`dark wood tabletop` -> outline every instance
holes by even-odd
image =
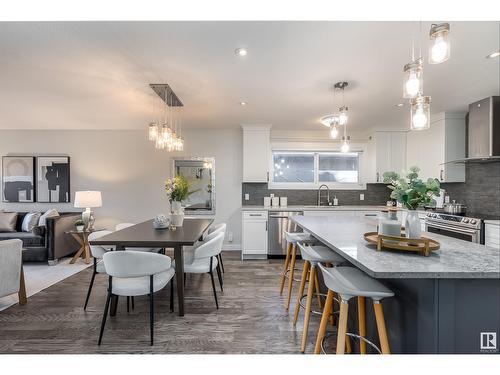
[[[89,242],[92,244],[97,245],[120,245],[132,247],[172,247],[176,245],[187,246],[193,245],[199,239],[212,223],[214,219],[184,219],[183,227],[177,227],[175,231],[167,229],[153,229],[153,219],[115,232]]]
[[[195,219],[184,219],[182,227],[177,227],[176,230],[162,229],[154,229],[152,220],[137,224],[90,241],[90,245],[114,245],[117,250],[123,250],[127,247],[145,247],[152,248],[157,247],[174,249],[174,257],[176,261],[176,278],[179,313],[180,317],[184,315],[184,273],[183,246],[189,246],[193,245],[202,237],[214,220],[212,219],[197,218]],[[118,298],[116,295],[112,300],[110,315],[115,316]]]

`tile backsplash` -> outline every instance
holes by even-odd
[[[288,205],[317,205],[317,190],[312,190],[268,189],[267,183],[242,183],[242,205],[263,205],[263,198],[272,194],[277,197],[286,196]],[[330,198],[332,202],[335,196],[339,200],[339,205],[385,205],[390,196],[390,190],[383,184],[367,184],[367,190],[330,190]],[[326,191],[322,191],[322,202],[326,202]],[[244,199],[245,194],[249,194],[249,200]],[[360,200],[360,194],[364,194],[364,200]]]

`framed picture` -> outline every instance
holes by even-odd
[[[35,157],[31,156],[2,156],[2,198],[3,202],[15,203],[31,203],[35,201],[35,189],[34,185],[35,175]]]
[[[70,158],[66,156],[38,156],[36,159],[36,194],[37,202],[48,203],[66,203],[70,202]]]

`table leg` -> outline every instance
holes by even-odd
[[[177,289],[178,298],[179,312],[179,316],[184,316],[184,283],[183,276],[184,272],[183,268],[183,256],[182,245],[176,245],[174,248],[174,253],[176,273]]]
[[[27,304],[27,300],[25,283],[23,266],[21,264],[20,279],[20,286],[18,294],[19,299],[19,303],[20,305],[24,305]]]
[[[79,249],[70,262],[70,264],[71,264],[75,263],[77,259],[81,256],[85,249],[85,246],[80,237],[80,236],[77,235],[72,233],[73,238],[81,245],[80,249]]]
[[[84,233],[83,235],[84,243],[84,249],[85,259],[85,263],[88,264],[90,263],[90,246],[88,240],[88,234]]]
[[[117,309],[118,303],[118,296],[112,296],[111,300],[110,315],[111,316],[116,316]],[[120,245],[117,244],[115,247],[116,251],[122,251],[124,250],[124,246]]]

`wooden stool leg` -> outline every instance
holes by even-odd
[[[309,277],[309,282],[306,303],[304,322],[303,328],[301,348],[301,352],[304,353],[307,345],[307,340],[309,323],[311,312],[313,296],[314,292],[316,269],[315,265],[311,265]]]
[[[294,270],[296,261],[296,246],[295,243],[292,247],[291,257],[290,262],[290,270],[288,274],[289,276],[288,288],[288,292],[287,301],[285,306],[287,310],[289,309],[291,298],[292,293],[293,285]]]
[[[295,308],[293,323],[293,326],[295,326],[297,322],[299,314],[300,308],[300,301],[304,291],[310,264],[308,261],[304,261],[303,269],[302,273],[301,282],[299,288],[299,290],[297,296],[297,300]]]
[[[320,354],[321,348],[321,342],[325,335],[328,321],[333,304],[333,299],[334,295],[333,291],[329,290],[328,291],[323,312],[320,324],[318,331],[315,347],[314,354]]]
[[[284,287],[286,277],[285,276],[288,269],[289,264],[290,260],[290,257],[292,249],[292,244],[288,242],[286,257],[284,265],[284,268],[281,276],[280,289],[280,295],[282,295]]]
[[[358,317],[359,335],[363,337],[366,337],[366,320],[365,316],[366,312],[365,297],[358,297]],[[362,340],[360,340],[360,354],[366,354],[366,342]]]
[[[320,293],[320,288],[319,280],[317,272],[315,272],[315,287],[316,295],[318,303],[319,308],[322,309],[322,305]]]
[[[379,301],[374,301],[374,308],[377,326],[379,338],[382,354],[390,354],[390,348],[386,328],[384,316],[382,305]]]
[[[347,327],[348,309],[348,302],[341,299],[340,308],[340,314],[338,327],[337,344],[336,354],[345,354],[346,338]]]

